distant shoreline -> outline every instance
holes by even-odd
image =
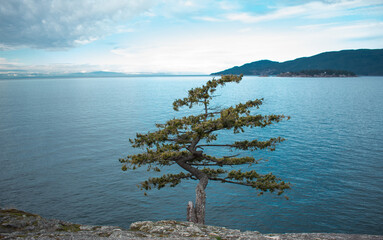
[[[281,73],[276,76],[281,77],[321,77],[325,78],[332,77],[355,77],[357,76],[354,72],[341,70],[329,70],[331,69],[325,70],[319,70],[313,69],[315,70],[302,70],[298,72],[287,72]]]
[[[46,75],[26,76],[2,76],[0,73],[0,80],[4,80],[23,79],[57,79],[64,78],[68,79],[85,78],[124,78],[145,77],[206,77],[212,77],[209,75],[170,75],[172,74],[166,75],[156,75],[146,74],[128,75],[120,75],[116,76],[110,75],[100,76],[88,75],[76,76],[78,75],[73,76],[63,75],[52,75],[48,76]]]

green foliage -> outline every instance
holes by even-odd
[[[149,190],[153,188],[155,188],[160,189],[164,187],[168,184],[170,187],[174,187],[180,183],[182,178],[183,179],[187,179],[192,177],[191,173],[187,174],[186,174],[182,172],[178,174],[167,174],[157,178],[150,178],[146,181],[142,182],[140,185],[141,190],[146,189],[144,190]]]
[[[122,170],[135,169],[146,165],[148,171],[160,172],[163,167],[176,164],[188,172],[181,172],[177,174],[166,174],[160,177],[151,177],[138,186],[143,190],[149,190],[155,188],[160,189],[166,186],[175,187],[184,179],[200,180],[204,178],[209,180],[252,187],[262,193],[268,191],[272,192],[276,191],[280,194],[290,188],[289,184],[282,181],[271,173],[263,175],[253,170],[243,172],[239,170],[227,170],[227,166],[259,164],[260,160],[250,156],[242,156],[238,155],[221,157],[213,156],[204,153],[206,148],[230,148],[237,151],[244,151],[267,150],[274,151],[277,145],[286,139],[279,137],[273,138],[263,141],[256,139],[246,140],[223,144],[213,144],[220,137],[217,131],[230,130],[236,135],[252,128],[258,127],[262,128],[279,122],[290,117],[282,115],[252,115],[253,110],[257,109],[263,104],[263,99],[252,100],[229,107],[213,111],[210,106],[217,88],[224,86],[228,83],[239,83],[243,76],[227,75],[217,79],[212,79],[202,86],[189,90],[188,96],[182,99],[178,99],[173,102],[173,107],[176,112],[182,107],[191,108],[198,105],[204,107],[200,115],[191,115],[172,119],[162,124],[156,124],[157,130],[145,134],[137,133],[135,138],[129,140],[133,147],[143,149],[142,153],[130,155],[120,160],[123,165]]]
[[[178,112],[179,107],[186,106],[190,108],[192,108],[194,103],[195,104],[204,104],[205,106],[209,104],[211,99],[213,98],[213,94],[216,90],[216,89],[219,85],[223,86],[227,83],[230,82],[234,82],[238,83],[241,81],[242,77],[243,76],[227,75],[226,76],[222,76],[222,78],[217,80],[213,79],[214,80],[209,80],[204,86],[197,88],[191,89],[188,93],[188,97],[187,97],[183,99],[179,99],[173,102],[173,109]]]
[[[80,225],[78,224],[64,223],[66,224],[61,224],[61,225],[57,230],[57,231],[72,232],[77,232],[81,230],[80,227]]]

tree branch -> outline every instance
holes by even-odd
[[[204,144],[196,146],[197,147],[233,147],[233,145],[231,144]]]
[[[194,166],[221,166],[218,164],[207,164],[209,163],[203,164],[204,163],[198,164],[194,163],[189,165]]]
[[[234,181],[228,180],[224,178],[209,177],[209,180],[216,181],[221,181],[223,183],[229,183],[241,185],[254,187],[253,186],[253,185],[249,183],[240,182],[236,182]]]
[[[227,156],[223,156],[223,158],[231,158],[239,156],[241,154],[234,154],[236,155]]]
[[[217,163],[212,164],[214,163],[192,163],[189,165],[194,166],[228,166],[239,165],[243,165],[243,163],[235,164],[237,163],[229,163],[219,162],[215,162]]]
[[[204,180],[202,184],[203,184],[204,189],[206,188],[208,177],[207,175],[198,169],[194,167],[187,163],[185,162],[193,159],[188,158],[190,159],[182,159],[175,162],[182,168],[187,171],[200,180]]]

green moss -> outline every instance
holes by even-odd
[[[56,230],[58,231],[73,232],[77,232],[81,230],[80,227],[82,225],[76,224],[70,224],[68,225],[63,225],[58,229]]]
[[[24,217],[22,216],[31,217],[39,217],[39,215],[33,214],[19,210],[15,209],[6,209],[4,210],[0,210],[1,214],[2,214],[6,215],[4,214],[10,215]]]
[[[0,232],[5,232],[14,231],[18,230],[18,228],[14,226],[8,224],[8,222],[2,222],[0,226]]]

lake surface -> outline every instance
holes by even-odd
[[[187,202],[194,199],[195,181],[186,181],[176,187],[149,191],[147,197],[135,186],[152,174],[145,169],[123,172],[117,159],[140,150],[130,148],[128,139],[134,137],[136,132],[154,130],[154,123],[161,123],[171,118],[190,113],[188,109],[175,113],[172,109],[172,102],[177,98],[185,97],[188,89],[199,86],[212,77],[156,77],[0,80],[0,207],[13,207],[36,213],[49,218],[56,218],[85,224],[129,226],[133,221],[170,219],[185,220]],[[251,129],[244,134],[234,136],[239,139],[249,139],[282,136],[288,140],[278,146],[276,152],[258,151],[250,153],[258,157],[264,157],[270,160],[252,167],[263,173],[272,172],[293,184],[292,189],[286,193],[290,201],[271,193],[258,197],[257,192],[250,188],[234,185],[210,182],[207,188],[207,224],[264,232],[327,232],[383,234],[383,77],[331,78],[277,78],[245,77],[241,84],[230,84],[218,92],[216,107],[223,107],[251,99],[264,98],[264,103],[258,112],[290,115],[292,119],[263,129]],[[230,142],[233,137],[230,133],[222,133],[222,142]],[[175,172],[181,170],[175,166],[168,171]]]

